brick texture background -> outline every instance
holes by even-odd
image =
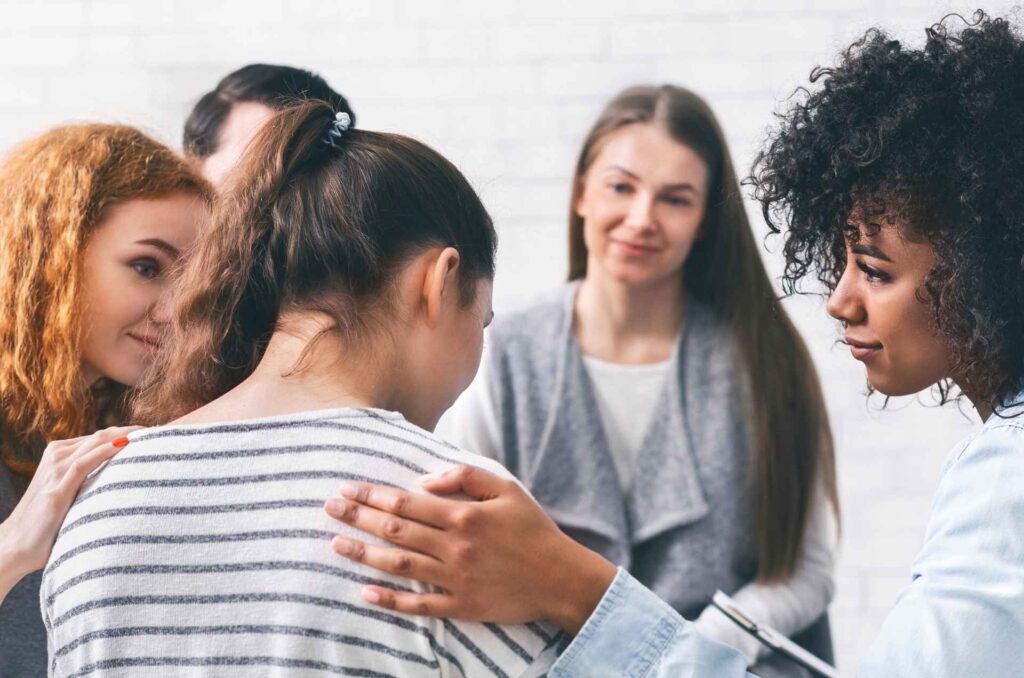
[[[361,127],[409,133],[437,147],[467,173],[493,214],[501,239],[495,301],[498,312],[561,280],[565,272],[565,220],[571,170],[581,138],[604,101],[628,84],[671,82],[695,89],[710,101],[725,128],[738,169],[748,168],[778,107],[815,65],[831,63],[838,51],[873,25],[885,26],[898,36],[919,45],[925,27],[949,12],[970,13],[974,5],[940,0],[523,0],[517,2],[405,0],[180,0],[0,0],[0,150],[55,124],[79,119],[135,123],[177,147],[183,120],[194,101],[228,71],[252,61],[287,63],[317,70],[353,102]],[[930,397],[901,399],[882,411],[880,401],[866,399],[862,368],[834,343],[840,332],[825,316],[821,299],[803,298],[786,302],[814,354],[826,391],[836,439],[844,528],[833,620],[840,669],[849,676],[908,575],[913,555],[921,542],[933,490],[948,449],[977,422],[953,406],[935,408]],[[779,241],[769,238],[766,258],[773,273],[780,271]],[[994,14],[1013,13],[1004,1],[986,7]],[[755,228],[765,231],[757,209],[750,205]]]

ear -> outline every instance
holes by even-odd
[[[439,322],[446,304],[451,303],[458,293],[458,277],[461,261],[458,250],[452,247],[446,247],[437,254],[433,261],[429,264],[423,284],[423,298],[426,310],[427,325],[436,326]]]

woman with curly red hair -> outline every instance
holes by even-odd
[[[0,166],[0,318],[0,560],[0,665],[15,675],[39,675],[45,673],[45,633],[38,609],[39,574],[27,577],[44,565],[58,528],[82,480],[124,444],[127,427],[113,426],[125,422],[124,396],[127,389],[137,383],[155,355],[169,310],[160,301],[168,282],[168,272],[192,242],[205,217],[213,193],[205,181],[169,149],[135,129],[120,125],[84,124],[56,128],[17,147]],[[73,437],[111,426],[88,437]]]

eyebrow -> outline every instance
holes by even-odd
[[[688,190],[697,193],[699,192],[695,186],[688,182],[667,185],[663,188],[667,190]],[[641,179],[638,175],[623,167],[618,165],[611,165],[608,169],[616,170],[625,174],[634,179]]]
[[[856,254],[860,254],[880,259],[885,261],[892,262],[891,258],[875,246],[864,244],[856,244],[851,249],[852,252]]]
[[[161,250],[173,258],[178,258],[180,255],[180,250],[164,240],[157,238],[150,238],[136,241],[137,244],[149,245]]]

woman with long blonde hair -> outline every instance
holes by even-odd
[[[191,246],[213,194],[207,183],[172,151],[134,128],[119,125],[83,124],[53,129],[15,148],[0,166],[0,320],[0,582],[0,666],[16,675],[42,675],[46,669],[45,633],[38,610],[39,570],[45,563],[58,528],[83,478],[126,443],[124,393],[140,379],[159,347],[169,310],[160,302],[176,259]],[[99,428],[105,429],[88,437],[76,438]]]

